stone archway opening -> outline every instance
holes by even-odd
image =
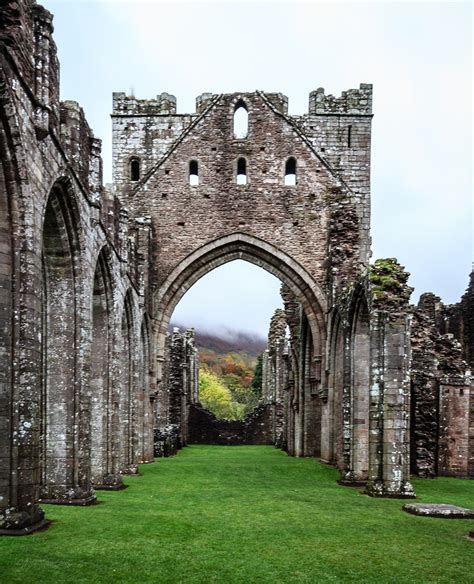
[[[170,332],[177,327],[181,330],[192,328],[195,334],[194,341],[198,358],[198,381],[196,390],[190,383],[190,392],[197,392],[197,401],[220,419],[233,420],[242,420],[263,400],[269,404],[271,400],[267,395],[269,388],[262,392],[262,374],[263,358],[267,348],[270,322],[276,310],[283,311],[283,301],[280,293],[281,281],[261,268],[244,260],[233,260],[210,271],[194,284],[179,302],[171,318]],[[254,378],[258,362],[260,374]]]
[[[162,318],[158,320],[156,344],[158,351],[158,383],[162,385],[162,397],[166,394],[176,401],[170,406],[170,410],[181,410],[179,421],[181,425],[180,439],[182,444],[187,442],[187,420],[182,396],[172,398],[176,390],[164,387],[170,366],[166,346],[167,333],[174,310],[185,293],[199,280],[211,271],[236,260],[243,260],[265,270],[276,277],[283,285],[282,304],[288,308],[289,319],[288,324],[283,310],[285,326],[292,324],[293,348],[283,355],[284,349],[280,346],[280,355],[275,350],[272,359],[279,360],[278,366],[279,372],[275,371],[275,361],[272,366],[286,395],[279,405],[280,409],[287,408],[288,427],[285,432],[287,438],[279,440],[289,453],[297,455],[319,456],[321,451],[321,419],[320,394],[325,370],[324,363],[325,330],[324,325],[324,297],[316,284],[300,265],[287,255],[265,242],[245,234],[234,234],[204,246],[186,258],[169,276],[157,294],[158,315]],[[274,400],[272,418],[276,416]],[[180,349],[185,350],[185,342]]]
[[[80,312],[78,308],[78,275],[80,271],[78,217],[73,197],[63,183],[58,183],[51,191],[45,210],[42,235],[42,319],[41,342],[42,375],[41,408],[41,446],[40,450],[41,472],[40,496],[43,501],[54,503],[88,504],[96,499],[90,486],[83,487],[78,461],[79,440],[77,427],[78,375],[77,349]]]

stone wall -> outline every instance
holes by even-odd
[[[473,476],[474,440],[474,428],[473,419],[474,395],[469,367],[462,357],[469,356],[470,332],[461,325],[463,318],[469,318],[467,312],[463,313],[462,302],[454,307],[445,307],[439,298],[430,292],[421,296],[418,306],[413,310],[412,339],[413,354],[411,370],[412,415],[411,438],[411,463],[412,471],[420,476],[433,477],[439,474],[458,476]],[[463,343],[459,342],[451,333],[443,332],[454,327]],[[464,303],[468,294],[463,297]]]
[[[149,247],[150,226],[138,224],[103,187],[99,140],[93,135],[77,102],[59,102],[59,68],[52,33],[52,15],[42,7],[26,0],[3,2],[0,23],[0,165],[1,249],[0,353],[2,361],[0,385],[0,531],[21,534],[42,526],[44,519],[38,504],[40,498],[54,503],[83,504],[95,502],[94,488],[120,488],[122,472],[134,472],[137,463],[150,460],[152,449],[150,404],[153,382],[150,373],[150,346],[145,347],[144,330],[151,334],[145,315],[144,281],[136,277],[141,254]]]
[[[302,376],[294,404],[302,406],[295,419],[289,451],[293,454],[314,455],[321,451],[321,404],[319,395],[325,385],[326,365],[326,310],[333,297],[358,276],[368,257],[368,184],[370,167],[370,104],[357,114],[350,143],[334,124],[337,116],[343,124],[348,111],[336,113],[329,107],[326,112],[310,113],[306,120],[317,114],[316,127],[325,131],[317,137],[308,121],[306,134],[303,119],[287,116],[287,99],[282,95],[258,92],[245,94],[207,95],[198,97],[197,110],[194,114],[176,114],[174,98],[166,93],[148,101],[115,93],[113,115],[114,180],[120,196],[126,201],[132,216],[149,216],[155,239],[150,286],[155,288],[153,311],[156,316],[157,385],[162,387],[168,368],[165,346],[166,333],[172,312],[185,291],[209,270],[234,259],[245,259],[266,269],[282,280],[300,304],[304,344],[300,352]],[[233,117],[238,104],[247,110],[249,122],[247,137],[234,137]],[[290,158],[296,160],[296,185],[285,185],[286,164]],[[237,184],[238,159],[246,159],[246,184]],[[198,184],[190,184],[190,164],[197,165]],[[361,101],[371,95],[371,86],[363,86]],[[139,175],[132,174],[132,164],[139,164]]]
[[[275,445],[273,420],[274,414],[274,407],[270,404],[261,403],[242,420],[233,421],[218,419],[213,413],[197,404],[191,405],[189,416],[189,427],[188,444],[197,444],[236,445]]]
[[[442,333],[451,333],[460,342],[463,353],[463,359],[468,363],[471,370],[474,370],[474,269],[470,275],[468,288],[458,304],[443,306],[437,322],[439,328]]]
[[[275,246],[296,260],[323,286],[327,276],[326,255],[334,255],[334,277],[338,281],[357,272],[357,262],[366,262],[368,257],[368,184],[370,168],[370,108],[360,115],[357,124],[365,124],[364,135],[348,146],[346,139],[336,127],[339,122],[333,111],[318,114],[317,126],[332,143],[321,153],[323,137],[314,136],[308,121],[308,135],[303,132],[299,119],[292,119],[278,103],[277,95],[258,93],[215,95],[206,100],[206,107],[195,114],[176,114],[174,107],[163,107],[163,99],[142,100],[115,93],[113,114],[114,182],[134,213],[151,215],[160,241],[155,258],[158,287],[162,284],[178,264],[192,252],[208,243],[235,232],[251,235]],[[246,139],[234,139],[232,127],[235,105],[243,102],[249,114],[249,132]],[[297,184],[292,187],[284,186],[285,164],[291,155],[297,160]],[[247,165],[247,185],[236,185],[237,159],[245,158]],[[199,185],[189,185],[189,164],[193,159],[198,163]],[[140,160],[140,179],[132,180],[130,165],[132,159]],[[342,175],[343,171],[361,188],[356,193]],[[349,216],[353,210],[353,220],[343,223],[338,214]],[[337,170],[327,155],[337,161]],[[370,94],[371,88],[366,85],[365,94]],[[334,228],[328,228],[333,216]],[[168,95],[166,104],[175,99]]]
[[[272,433],[272,443],[278,445],[286,444],[288,439],[285,435],[284,408],[288,386],[288,375],[289,371],[288,358],[288,343],[286,334],[287,328],[286,316],[284,310],[278,308],[271,319],[269,328],[267,350],[263,353],[262,364],[262,403],[270,406]]]
[[[163,393],[166,397],[165,408],[166,416],[159,420],[156,428],[159,432],[169,425],[178,429],[178,449],[186,445],[188,441],[189,421],[188,422],[190,406],[198,401],[198,353],[194,343],[194,333],[192,329],[182,332],[177,327],[167,336],[166,351],[166,372],[163,382]]]

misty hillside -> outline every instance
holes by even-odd
[[[266,348],[266,340],[258,336],[240,331],[229,331],[224,329],[220,332],[195,331],[196,344],[199,352],[199,400],[202,405],[214,413],[218,418],[231,420],[242,419],[256,407],[261,393],[261,367],[257,369],[258,357]],[[170,331],[174,327],[184,330],[188,327],[175,323],[170,323]]]
[[[223,330],[221,333],[195,330],[196,345],[201,349],[204,348],[220,354],[227,354],[232,352],[241,353],[245,353],[252,357],[256,357],[266,349],[266,339],[254,334],[238,331],[229,331]],[[174,326],[184,330],[188,327],[173,322],[170,326],[170,331]]]

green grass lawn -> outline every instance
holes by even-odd
[[[425,518],[406,514],[400,510],[404,501],[369,498],[354,489],[337,485],[338,474],[335,469],[316,463],[314,459],[297,459],[271,447],[259,446],[226,447],[214,446],[191,446],[181,451],[177,456],[141,466],[143,476],[127,477],[128,490],[118,492],[100,492],[98,506],[82,508],[45,505],[47,515],[54,522],[49,530],[28,536],[0,538],[0,583],[49,583],[60,584],[74,582],[121,583],[125,582],[192,583],[382,582],[404,583],[433,582],[474,583],[474,544],[463,537],[474,525],[474,521]],[[451,503],[474,507],[474,481],[440,478],[414,481],[419,501]]]

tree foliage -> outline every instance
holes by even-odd
[[[243,419],[257,404],[261,392],[256,392],[252,384],[255,376],[255,367],[258,362],[255,358],[244,352],[232,352],[221,354],[213,350],[205,348],[200,348],[199,357],[201,366],[200,371],[199,392],[201,404],[214,413],[218,418],[231,419]]]
[[[205,366],[200,368],[199,377],[199,399],[201,404],[206,408],[213,412],[218,418],[222,419],[235,420],[243,417],[243,411],[245,406],[234,401],[230,389],[224,385],[219,377]]]
[[[262,391],[263,373],[263,353],[257,357],[257,362],[255,367],[253,379],[251,385],[253,390],[257,396],[261,396]]]

